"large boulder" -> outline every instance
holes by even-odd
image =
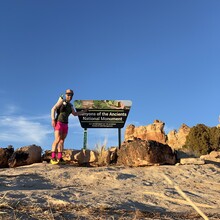
[[[16,167],[25,165],[29,165],[34,163],[38,163],[41,162],[41,158],[42,148],[39,146],[33,145],[29,145],[31,146],[25,146],[17,149],[12,155],[8,161],[9,168],[10,167]]]
[[[166,136],[164,130],[165,123],[159,120],[155,120],[153,123],[148,125],[144,126],[135,127],[134,125],[129,125],[126,127],[125,134],[125,141],[133,140],[137,138],[144,140],[152,140],[165,144],[166,142]]]
[[[160,143],[155,141],[149,141],[138,139],[136,139],[132,141],[123,142],[120,149],[118,151],[118,157],[117,164],[121,164],[129,166],[136,166],[155,165],[170,164],[172,165],[176,163],[176,158],[175,154],[172,149],[172,148],[165,144]]]
[[[5,168],[9,167],[8,162],[9,159],[12,155],[14,151],[14,148],[10,146],[7,148],[0,148],[0,168]]]

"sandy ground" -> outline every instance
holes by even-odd
[[[15,168],[0,169],[0,219],[89,219],[206,219],[220,219],[220,164],[190,165],[168,166],[153,166],[133,168],[120,166],[100,167],[79,167],[72,165],[54,165],[41,163]],[[183,192],[189,200],[189,202],[179,194],[178,189]],[[196,211],[195,206],[200,211],[205,215],[203,216]],[[191,201],[195,207],[191,206]],[[168,180],[172,181],[173,185]]]

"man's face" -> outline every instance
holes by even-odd
[[[67,101],[71,101],[71,100],[73,96],[73,92],[70,90],[66,90],[66,99]]]

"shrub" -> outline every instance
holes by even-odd
[[[211,151],[220,149],[220,128],[214,127],[210,127],[206,126],[203,124],[198,124],[190,129],[190,131],[186,139],[186,142],[184,148],[185,149],[192,153],[196,156],[204,155],[205,154],[209,154]]]
[[[211,150],[220,150],[220,128],[214,127],[210,128],[211,131],[210,132],[210,144]]]

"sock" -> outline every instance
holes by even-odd
[[[62,152],[58,152],[58,159],[61,159],[62,157]]]
[[[54,159],[56,157],[56,153],[54,152],[51,153],[51,158]]]

